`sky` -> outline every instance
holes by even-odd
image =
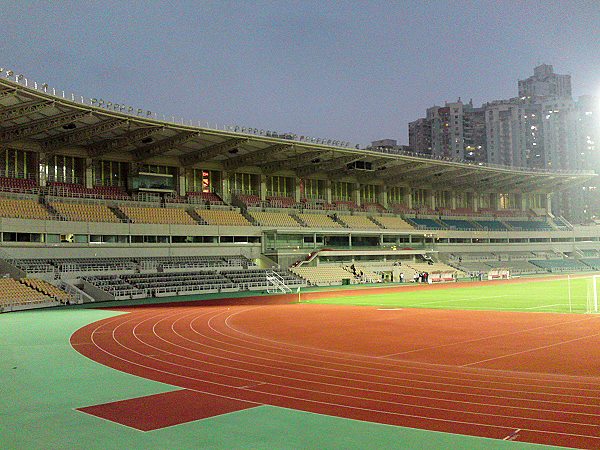
[[[87,97],[122,103],[170,117],[213,126],[235,125],[315,137],[343,140],[364,145],[378,139],[397,139],[399,144],[408,144],[408,122],[424,116],[427,107],[450,101],[473,99],[474,104],[517,96],[517,80],[529,77],[540,62],[553,65],[556,73],[572,75],[573,95],[600,95],[600,0],[428,1],[216,1],[51,1],[3,0],[0,18],[0,68],[10,69],[40,83]]]

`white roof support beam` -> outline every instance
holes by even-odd
[[[394,175],[385,177],[381,177],[386,184],[393,184],[399,182],[404,181],[410,178],[409,176],[410,174],[418,171],[422,171],[431,164],[425,163],[413,163],[409,168],[403,168],[409,165],[401,166],[403,167],[402,171],[398,172]]]
[[[148,137],[162,129],[162,127],[146,127],[131,131],[117,138],[104,140],[96,143],[88,147],[88,156],[95,159],[99,158],[109,153],[119,151],[143,139]]]
[[[140,162],[172,150],[196,137],[200,136],[200,132],[183,132],[144,147],[138,148],[132,152],[135,160],[135,161]]]
[[[5,143],[24,138],[45,132],[55,127],[61,126],[78,120],[91,114],[89,111],[78,111],[76,112],[69,112],[44,118],[7,128],[0,131],[0,143]]]
[[[93,138],[98,135],[122,126],[128,123],[128,121],[123,119],[110,119],[67,132],[58,135],[42,142],[41,145],[42,150],[49,153],[53,152],[61,147],[80,143]]]
[[[323,172],[327,172],[335,169],[339,169],[343,168],[349,163],[363,158],[359,155],[354,154],[352,155],[343,156],[328,160],[312,164],[307,165],[297,168],[295,172],[298,177],[303,177],[310,174],[314,173]]]
[[[264,164],[258,164],[261,168],[264,173],[271,173],[276,171],[281,170],[291,169],[296,166],[300,166],[310,162],[323,154],[319,151],[307,151],[307,152],[296,154],[287,158],[283,160],[276,160],[267,162]]]
[[[0,90],[0,100],[5,98],[13,96],[17,94],[17,89],[11,88],[6,88],[8,89],[4,89]]]
[[[32,102],[22,104],[18,104],[10,107],[2,108],[0,111],[0,121],[7,120],[13,120],[39,111],[52,106],[55,102],[44,100]]]
[[[216,156],[228,151],[233,150],[249,140],[245,138],[233,138],[220,143],[217,143],[196,151],[185,154],[179,157],[179,160],[182,166],[187,167],[191,166],[201,161],[205,161],[210,160]]]
[[[229,171],[236,170],[237,168],[250,165],[255,166],[262,161],[272,159],[273,155],[282,152],[293,149],[293,145],[285,144],[275,144],[268,147],[230,158],[223,162],[223,166],[224,170]]]

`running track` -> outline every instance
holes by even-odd
[[[100,363],[122,371],[194,391],[254,405],[270,405],[359,420],[470,435],[581,448],[600,448],[600,317],[558,314],[391,309],[298,304],[286,305],[264,305],[264,297],[251,304],[200,305],[196,303],[123,308],[128,313],[90,324],[73,333],[71,344],[80,353]]]

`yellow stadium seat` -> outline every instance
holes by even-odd
[[[197,225],[197,223],[183,208],[169,208],[147,207],[119,206],[120,210],[135,223],[158,224],[172,224],[193,225]]]
[[[206,223],[210,225],[233,226],[249,226],[253,225],[239,212],[230,210],[219,210],[217,209],[213,210],[197,209],[196,212]]]

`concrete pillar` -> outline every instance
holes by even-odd
[[[267,196],[267,190],[266,175],[261,174],[260,177],[259,195],[261,201],[265,201]]]
[[[360,187],[360,183],[356,183],[352,184],[351,182],[350,186],[353,186],[353,191],[351,197],[352,201],[354,201],[356,205],[360,207],[362,203],[363,199],[361,198]]]
[[[185,196],[186,194],[187,189],[185,173],[182,174],[180,170],[178,181],[178,192],[180,196]]]
[[[382,185],[378,196],[378,201],[383,207],[387,209],[388,205],[387,189],[387,185]]]
[[[404,193],[405,191],[406,195],[404,196],[406,200],[406,206],[410,209],[412,209],[413,205],[412,204],[412,189],[407,187],[402,187]]]
[[[179,167],[177,171],[177,186],[176,190],[177,194],[181,196],[185,196],[187,191],[186,173],[186,169],[182,167]]]
[[[222,175],[222,189],[221,196],[224,202],[227,203],[231,203],[231,191],[230,186],[229,173],[223,170]]]
[[[455,191],[451,191],[450,195],[451,203],[451,209],[455,209],[457,208],[457,204],[456,193]]]
[[[473,211],[476,212],[478,211],[479,207],[479,194],[476,192],[474,192],[473,195]]]
[[[93,172],[93,168],[92,166],[93,162],[91,158],[87,158],[85,159],[84,180],[84,186],[87,188],[93,188],[94,181]]]
[[[332,193],[331,180],[327,179],[329,180],[326,180],[326,196],[325,200],[327,203],[331,203],[332,201]]]
[[[300,179],[295,179],[295,187],[294,198],[296,203],[299,203],[301,200]]]
[[[433,190],[428,190],[428,195],[430,202],[430,208],[434,210],[436,209],[436,202],[435,191]]]

